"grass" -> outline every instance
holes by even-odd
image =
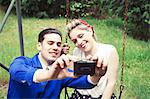
[[[148,99],[150,96],[150,74],[149,68],[150,60],[150,41],[148,42],[139,41],[127,36],[126,46],[125,53],[125,62],[124,77],[124,81],[125,89],[123,90],[122,99]],[[85,20],[89,22],[94,28],[99,42],[108,43],[114,45],[117,49],[119,54],[120,60],[119,70],[118,75],[119,73],[119,78],[117,83],[115,92],[117,96],[119,95],[119,91],[121,67],[122,49],[122,42],[123,22],[119,19],[112,19],[102,20],[90,19],[86,18]],[[64,18],[52,19],[45,19],[27,18],[23,18],[22,23],[23,21],[23,30],[24,42],[25,56],[32,57],[37,51],[36,46],[38,33],[43,29],[49,27],[55,27],[62,31],[65,37],[65,24],[66,20]],[[19,36],[17,28],[17,19],[15,15],[11,14],[8,19],[5,25],[3,30],[0,34],[0,62],[4,64],[8,67],[12,61],[15,57],[20,56],[20,51]],[[0,84],[3,82],[7,81],[8,82],[9,77],[8,73],[4,70],[0,68]],[[6,88],[0,88],[0,98],[6,98]],[[0,20],[1,22],[4,15],[4,11],[3,13],[0,9]],[[73,45],[70,41],[68,41],[71,46],[71,50],[70,53],[71,53],[74,46]],[[61,96],[62,98],[63,99],[64,95],[63,91]],[[69,89],[69,92],[71,92],[71,89]]]

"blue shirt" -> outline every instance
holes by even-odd
[[[87,77],[85,75],[78,78],[67,78],[60,80],[51,80],[39,83],[37,83],[33,82],[33,76],[36,70],[38,69],[42,69],[41,63],[40,62],[38,58],[38,54],[37,53],[34,57],[30,58],[23,56],[19,57],[14,60],[10,66],[9,70],[10,76],[9,86],[8,91],[7,98],[43,98],[58,99],[62,90],[64,87],[68,87],[82,89],[92,88],[95,86],[88,82]]]

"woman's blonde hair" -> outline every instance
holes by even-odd
[[[77,27],[82,30],[86,30],[91,31],[91,29],[93,33],[93,37],[96,41],[96,36],[92,26],[87,23],[86,21],[79,19],[74,19],[68,23],[66,27],[67,27],[67,34],[70,39],[70,32]]]

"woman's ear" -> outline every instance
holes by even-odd
[[[92,29],[90,28],[88,28],[89,33],[92,37],[94,35]]]
[[[39,41],[37,44],[37,48],[40,52],[42,48],[42,46],[40,42]]]
[[[93,37],[96,41],[97,39],[96,34],[95,33],[93,29],[94,28],[89,28],[90,34],[91,32]]]
[[[88,29],[92,34],[93,32],[92,28],[88,28]]]

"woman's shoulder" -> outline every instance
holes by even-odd
[[[105,51],[111,51],[116,50],[115,46],[111,45],[112,44],[99,43],[101,49],[103,49]]]

